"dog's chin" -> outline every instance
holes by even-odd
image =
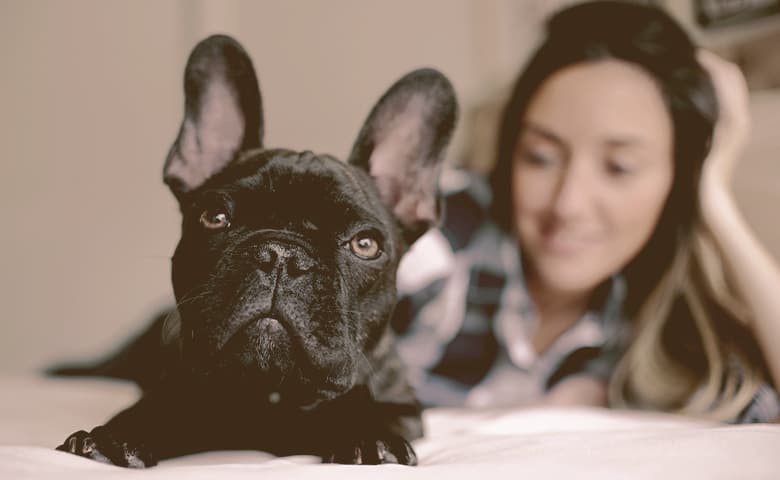
[[[307,411],[312,410],[322,404],[337,398],[347,393],[355,384],[346,382],[335,385],[311,385],[304,380],[303,382],[285,385],[279,392],[275,392],[275,397],[280,403]]]
[[[244,327],[237,331],[225,345],[218,356],[217,370],[224,374],[233,374],[250,379],[255,377],[267,384],[275,378],[280,382],[295,368],[293,340],[282,324],[274,318],[262,317],[248,322]]]

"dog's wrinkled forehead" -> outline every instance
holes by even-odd
[[[207,195],[214,192],[224,193],[247,218],[247,213],[267,214],[262,217],[267,222],[275,220],[276,225],[262,225],[282,228],[297,220],[304,221],[312,228],[344,229],[352,223],[379,223],[390,229],[395,223],[379,196],[371,178],[362,169],[356,168],[329,155],[317,155],[311,152],[297,152],[281,149],[248,151],[203,185],[195,194]]]
[[[295,208],[308,208],[311,217],[317,220],[328,219],[327,207],[344,206],[349,217],[360,211],[379,217],[380,223],[397,226],[406,244],[410,244],[437,220],[439,214],[436,192],[438,175],[443,162],[444,150],[456,123],[457,103],[453,87],[444,75],[430,68],[422,68],[404,75],[385,92],[371,110],[359,132],[345,163],[340,163],[332,157],[278,150],[262,150],[265,126],[258,82],[249,55],[237,41],[224,35],[215,35],[203,40],[192,50],[184,74],[185,112],[179,133],[170,149],[163,168],[163,178],[185,211],[199,192],[209,188],[231,188],[231,181],[238,184],[242,193],[253,192],[271,207],[279,209],[279,215],[289,215]],[[262,208],[262,201],[254,203]]]

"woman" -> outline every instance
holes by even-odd
[[[394,323],[401,336],[401,350],[423,403],[442,405],[493,405],[543,402],[606,405],[678,412],[725,421],[773,421],[780,413],[772,384],[780,382],[780,274],[772,258],[755,239],[736,208],[728,184],[748,131],[746,87],[737,68],[705,52],[698,52],[684,31],[659,8],[603,0],[567,8],[549,19],[546,38],[519,77],[505,109],[489,191],[471,177],[458,177],[447,189],[445,223],[412,249],[401,268],[399,287],[405,294]]]

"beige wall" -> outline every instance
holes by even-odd
[[[178,2],[3,1],[0,5],[0,197],[0,301],[2,308],[0,339],[0,370],[10,371],[29,370],[56,359],[85,352],[97,352],[131,330],[168,294],[169,260],[177,229],[176,207],[160,184],[161,161],[177,129],[182,101],[179,93],[180,69],[188,47],[185,20]]]
[[[260,0],[256,1],[160,0],[0,0],[0,273],[0,371],[28,371],[62,358],[78,358],[102,352],[143,325],[149,315],[170,300],[169,259],[177,240],[179,219],[176,205],[160,180],[162,161],[177,131],[182,111],[181,73],[191,46],[208,33],[227,32],[237,36],[253,56],[264,97],[268,145],[310,149],[344,156],[374,100],[400,75],[418,66],[436,66],[451,78],[460,96],[464,117],[451,152],[453,162],[462,154],[472,107],[489,97],[515,73],[537,36],[540,21],[553,7],[567,1],[461,0]],[[763,234],[778,252],[780,229],[765,203],[775,200],[777,135],[767,135],[750,172],[739,179]],[[762,189],[753,188],[757,178]]]
[[[3,309],[0,330],[0,372],[36,369],[53,360],[99,353],[143,324],[147,316],[170,299],[169,260],[177,239],[179,218],[176,205],[160,181],[162,161],[178,128],[182,111],[181,73],[191,46],[206,34],[225,31],[239,38],[254,58],[265,102],[268,145],[310,149],[344,156],[374,101],[396,79],[414,67],[435,66],[450,76],[465,105],[483,82],[480,71],[491,70],[490,37],[476,45],[475,34],[494,18],[503,1],[437,0],[365,1],[361,0],[223,1],[0,0],[0,226],[0,303]]]

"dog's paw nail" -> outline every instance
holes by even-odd
[[[380,440],[376,440],[376,449],[377,453],[378,463],[400,463],[397,458],[389,448],[385,441]]]
[[[377,440],[377,450],[379,457],[379,463],[392,463],[412,466],[417,464],[417,457],[411,445],[404,439],[400,437],[395,437],[385,440]]]
[[[416,466],[418,462],[417,456],[410,444],[405,440],[403,441],[404,453],[405,453],[404,457],[403,462],[398,462],[411,466]]]
[[[82,453],[87,454],[91,453],[95,449],[96,445],[95,441],[90,437],[86,437],[83,442],[82,447],[81,449]]]
[[[363,457],[361,448],[359,446],[355,446],[353,452],[353,459],[352,463],[356,465],[359,465],[363,463]]]

